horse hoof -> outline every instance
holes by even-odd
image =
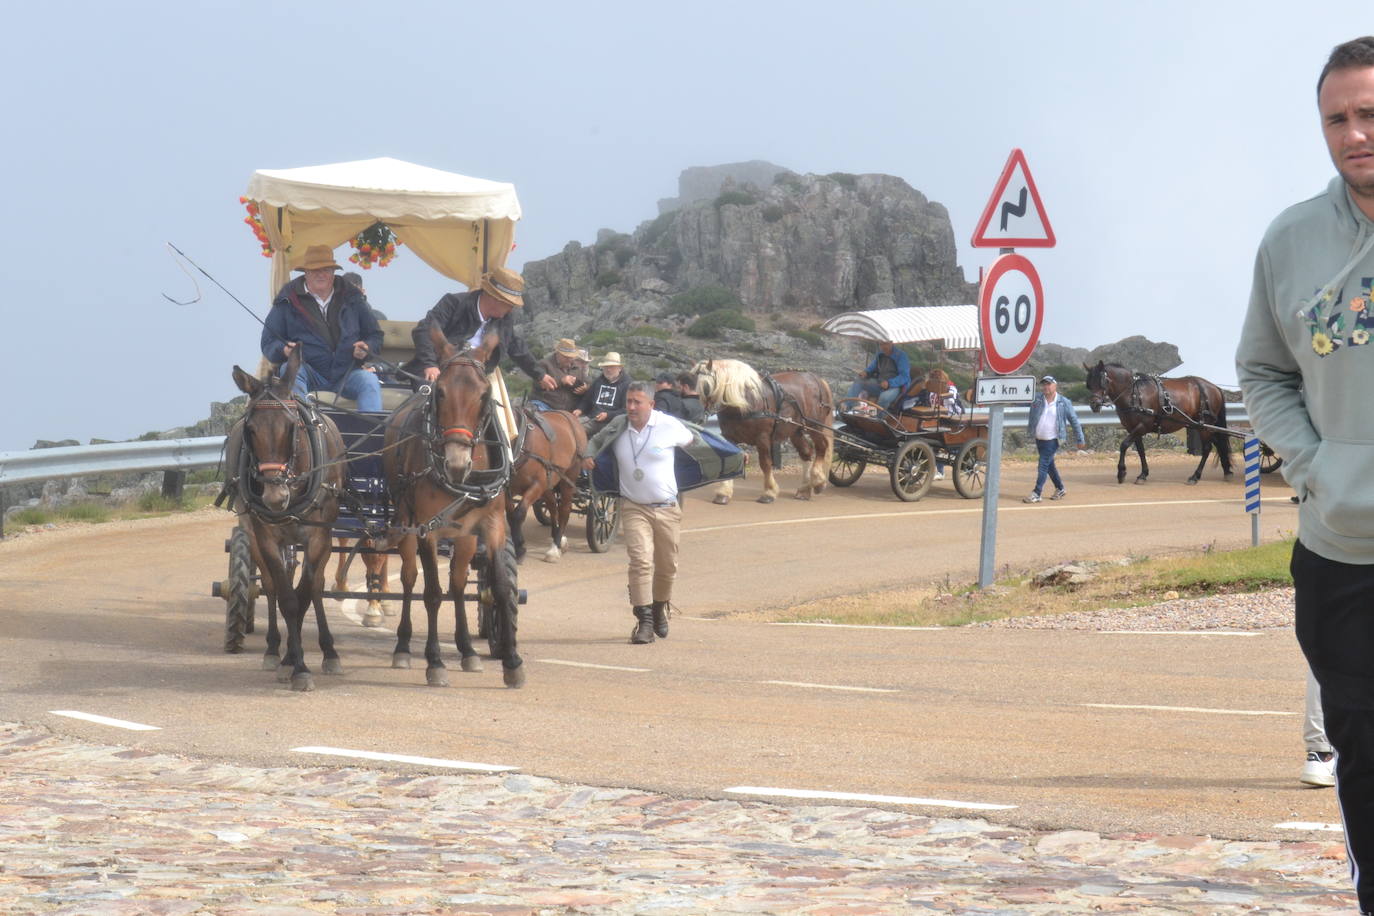
[[[276,672],[276,678],[278,682],[284,683],[292,680],[292,667],[288,665],[278,665]]]
[[[728,496],[718,495],[713,498],[712,502],[717,505],[727,505],[731,499]]]
[[[794,498],[798,500],[810,501],[812,497],[811,490],[798,490],[796,493]]]
[[[525,669],[521,666],[514,668],[503,668],[503,678],[505,685],[509,688],[517,689],[523,687],[526,681]]]
[[[426,677],[427,685],[431,687],[449,687],[449,682],[445,668],[428,668],[426,672]]]
[[[391,665],[395,669],[409,669],[411,666],[411,655],[404,653],[394,653]]]
[[[1137,485],[1142,485],[1147,483],[1147,478],[1143,477],[1137,477],[1134,482]]]
[[[1228,481],[1232,480],[1236,475],[1232,472],[1225,472],[1223,476],[1224,480]]]
[[[1195,485],[1200,481],[1196,478],[1190,478],[1185,481],[1187,485],[1191,486]]]
[[[398,616],[399,612],[396,608],[383,604],[381,607],[385,616],[390,617]]]
[[[276,671],[280,665],[280,661],[276,656],[268,655],[262,659],[261,669],[265,671]]]
[[[327,658],[323,660],[322,667],[322,673],[329,675],[340,675],[344,674],[340,658]]]
[[[775,501],[775,497],[766,493],[759,497],[756,501],[762,504],[770,504]]]
[[[369,609],[363,617],[361,622],[364,627],[373,628],[382,626],[383,620],[383,615],[378,611]]]
[[[461,658],[461,670],[470,673],[479,673],[483,671],[483,666],[479,657],[474,655]]]
[[[561,553],[555,549],[551,549],[542,556],[543,560],[548,563],[558,563],[561,558]]]
[[[305,692],[315,689],[312,675],[308,671],[290,676],[291,690]]]

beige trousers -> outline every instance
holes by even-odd
[[[662,507],[650,507],[622,498],[620,502],[621,528],[626,544],[629,561],[628,579],[630,599],[632,606],[646,606],[654,602],[671,600],[673,584],[676,572],[682,511],[680,506]]]

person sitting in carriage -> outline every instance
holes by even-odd
[[[890,341],[882,341],[876,354],[864,371],[860,373],[849,389],[848,397],[855,398],[866,395],[876,399],[880,407],[887,409],[910,384],[911,376],[910,363],[907,354]]]
[[[430,326],[437,326],[449,341],[459,348],[479,346],[486,334],[495,333],[500,341],[486,361],[485,369],[489,374],[496,370],[503,355],[508,355],[545,393],[556,390],[559,384],[537,361],[515,329],[513,311],[523,306],[523,279],[519,273],[499,266],[482,275],[478,288],[465,293],[450,293],[443,296],[416,325],[412,332],[416,356],[402,368],[430,383],[439,377],[440,372],[430,335]]]
[[[619,352],[610,351],[599,361],[598,366],[602,371],[599,377],[590,385],[577,409],[572,412],[580,417],[589,435],[599,431],[615,418],[625,414],[626,394],[632,380],[624,370]]]
[[[554,389],[542,390],[532,397],[530,403],[536,410],[559,410],[571,412],[576,409],[588,388],[587,363],[581,358],[582,352],[573,340],[565,338],[558,341],[552,354],[539,363],[545,374],[554,379],[557,385]]]
[[[311,390],[333,392],[356,401],[361,411],[382,411],[380,384],[376,375],[361,368],[362,361],[381,351],[383,334],[361,289],[335,275],[340,269],[329,246],[317,245],[307,248],[302,264],[294,269],[304,274],[286,283],[275,297],[260,339],[260,348],[267,361],[284,366],[295,348],[300,347],[303,361],[295,378],[294,390],[303,397]]]

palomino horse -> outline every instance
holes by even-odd
[[[1142,438],[1149,433],[1170,433],[1184,428],[1196,431],[1202,444],[1202,456],[1196,469],[1186,482],[1190,485],[1196,484],[1200,478],[1208,456],[1214,445],[1226,479],[1232,478],[1230,437],[1215,428],[1227,425],[1226,405],[1222,391],[1214,384],[1200,377],[1165,378],[1136,374],[1118,364],[1105,364],[1100,360],[1096,366],[1083,366],[1088,371],[1087,386],[1091,394],[1090,408],[1096,413],[1109,401],[1114,404],[1120,422],[1127,432],[1121,444],[1117,472],[1118,483],[1124,482],[1126,471],[1125,453],[1133,442],[1142,465],[1136,484],[1146,483],[1149,475]]]
[[[388,554],[377,549],[371,538],[364,538],[357,550],[365,568],[365,587],[369,596],[374,596],[385,592],[385,587],[388,577]],[[341,537],[336,540],[342,556],[336,566],[333,590],[337,592],[349,591],[346,581],[354,539]],[[380,627],[383,621],[385,607],[378,597],[369,597],[361,623],[366,627]]]
[[[330,529],[338,513],[338,494],[343,484],[345,445],[335,425],[308,403],[297,401],[292,386],[301,362],[298,348],[288,361],[283,377],[262,382],[233,366],[233,380],[250,398],[244,417],[229,434],[226,453],[235,464],[226,486],[236,511],[247,517],[253,554],[263,575],[263,585],[276,599],[269,602],[269,626],[264,667],[276,668],[279,681],[290,680],[292,690],[313,690],[313,677],[304,660],[302,626],[306,606],[314,605],[325,674],[343,673],[320,599],[331,542]],[[287,628],[287,653],[278,660],[280,641],[275,611],[279,606]],[[287,557],[292,546],[301,546],[300,579],[293,587],[294,564]]]
[[[441,374],[393,413],[386,428],[385,472],[395,508],[392,537],[399,537],[403,601],[392,665],[398,668],[410,667],[411,605],[418,553],[425,572],[424,601],[428,621],[426,682],[431,686],[448,686],[438,633],[438,611],[444,595],[437,566],[437,542],[441,537],[454,540],[447,589],[455,601],[456,639],[463,671],[481,671],[481,665],[473,649],[464,606],[467,575],[481,535],[485,552],[480,562],[494,600],[493,643],[502,661],[505,685],[520,688],[526,679],[516,644],[517,580],[513,545],[508,544],[505,489],[510,473],[509,443],[496,418],[491,387],[483,367],[499,339],[490,333],[478,349],[457,351],[437,327],[430,330]]]
[[[522,526],[530,506],[542,499],[550,521],[552,542],[542,559],[548,562],[557,562],[567,541],[563,533],[567,528],[583,452],[587,439],[581,423],[569,412],[525,410],[523,416],[523,435],[514,464],[510,490],[512,498],[508,514],[508,522],[517,560],[523,559],[525,548]]]
[[[809,371],[787,370],[763,377],[745,362],[729,359],[700,361],[692,370],[703,406],[708,412],[716,410],[723,437],[735,443],[756,448],[764,481],[764,492],[757,501],[771,504],[780,490],[773,473],[772,450],[774,443],[790,439],[803,463],[803,482],[794,496],[807,500],[823,491],[833,451],[833,403],[829,386],[823,378]],[[718,504],[727,504],[733,493],[733,480],[724,480],[713,501]]]

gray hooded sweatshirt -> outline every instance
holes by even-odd
[[[1335,177],[1322,194],[1286,209],[1268,227],[1257,255],[1251,296],[1236,357],[1238,376],[1255,432],[1283,459],[1282,473],[1300,496],[1299,537],[1305,547],[1328,559],[1351,564],[1374,564],[1374,414],[1368,395],[1374,388],[1374,224],[1353,204],[1343,178]]]

